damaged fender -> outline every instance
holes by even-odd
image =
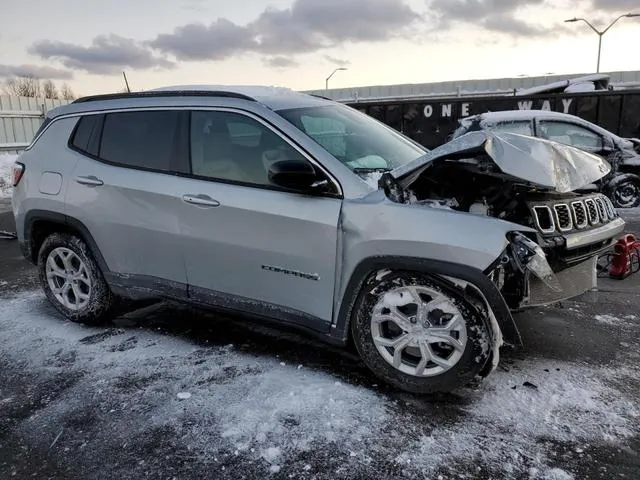
[[[508,306],[498,287],[489,276],[492,266],[499,262],[511,244],[509,236],[512,232],[533,233],[533,229],[497,219],[443,209],[435,209],[395,203],[386,198],[381,190],[357,201],[345,201],[341,218],[342,239],[341,256],[344,261],[341,271],[340,291],[336,298],[333,334],[342,338],[346,338],[353,305],[370,275],[381,270],[401,270],[418,271],[445,279],[453,279],[471,284],[481,293],[487,308],[495,317],[501,332],[497,332],[492,325],[488,325],[494,333],[493,338],[504,337],[504,342],[515,345],[521,345],[521,339]],[[474,242],[468,234],[461,234],[460,224],[465,225],[467,232],[473,232]]]

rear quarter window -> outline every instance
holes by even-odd
[[[82,153],[85,153],[94,156],[98,155],[100,135],[104,116],[102,115],[85,115],[80,118],[71,136],[69,143],[70,148],[74,149]]]

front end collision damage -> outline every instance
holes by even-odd
[[[381,240],[381,235],[401,246],[415,241],[421,251],[407,250],[408,257],[444,260],[445,267],[435,270],[429,260],[415,263],[414,267],[446,279],[461,288],[467,298],[475,291],[476,308],[482,308],[493,333],[494,350],[502,343],[518,345],[522,343],[510,313],[524,308],[547,305],[578,296],[597,287],[596,266],[597,254],[609,247],[624,228],[624,222],[603,195],[580,196],[575,191],[606,176],[612,168],[604,159],[575,148],[527,136],[486,132],[472,132],[431,151],[416,161],[383,174],[378,182],[380,190],[361,203],[353,202],[346,210],[344,226],[347,249],[350,234],[359,236],[357,243],[361,245],[369,239]],[[352,219],[360,216],[356,209],[375,202],[386,227],[383,231],[374,231],[376,215],[370,213],[368,225],[350,225]],[[534,209],[549,206],[552,226],[542,225]],[[468,266],[478,271],[491,285],[490,289],[474,275],[470,278],[460,274]],[[380,191],[385,194],[385,202],[372,201]],[[342,258],[364,258],[352,252]],[[507,316],[499,307],[506,304]],[[377,251],[389,251],[390,244]],[[400,219],[395,226],[389,219]],[[393,204],[402,209],[394,212]]]

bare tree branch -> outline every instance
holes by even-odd
[[[77,97],[69,86],[68,84],[64,83],[61,87],[59,93],[59,98],[66,100],[75,100]]]
[[[26,76],[24,77],[16,77],[6,80],[4,89],[6,93],[10,95],[29,97],[37,97],[41,95],[41,87],[40,82],[37,78],[30,76]]]
[[[52,80],[46,80],[42,85],[42,92],[44,97],[48,99],[57,99],[58,97],[58,92],[57,88]]]

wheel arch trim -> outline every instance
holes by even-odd
[[[482,295],[484,300],[494,315],[505,343],[518,346],[523,344],[519,331],[508,306],[502,295],[494,283],[481,270],[465,265],[435,259],[395,256],[377,256],[363,259],[355,268],[347,284],[339,304],[337,317],[333,325],[331,335],[339,339],[343,344],[348,342],[351,319],[359,296],[363,294],[367,280],[375,273],[382,270],[399,271],[413,271],[434,276],[437,281],[451,282],[445,277],[451,277],[467,282],[475,287]]]
[[[87,228],[82,222],[75,218],[61,213],[44,210],[31,210],[25,214],[24,229],[24,245],[21,246],[23,253],[27,259],[33,263],[37,262],[37,252],[33,250],[32,233],[34,224],[39,221],[43,221],[61,225],[77,234],[87,245],[104,275],[110,272],[98,246],[93,237]]]

